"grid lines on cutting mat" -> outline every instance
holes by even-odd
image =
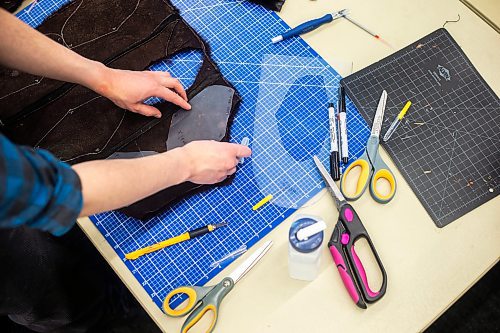
[[[262,168],[254,165],[253,160],[256,156],[249,158],[240,166],[231,185],[213,189],[186,198],[174,205],[163,213],[147,221],[138,221],[119,212],[106,212],[90,218],[128,268],[160,308],[167,293],[177,286],[188,284],[203,285],[224,267],[210,267],[211,263],[245,244],[250,247],[263,237],[321,190],[324,186],[307,151],[317,147],[309,147],[289,134],[296,125],[313,134],[304,137],[312,144],[329,143],[327,104],[337,101],[336,91],[341,77],[299,37],[276,44],[270,42],[271,38],[289,28],[276,14],[256,5],[243,1],[212,0],[198,1],[179,0],[172,3],[180,10],[181,15],[209,44],[212,56],[223,74],[237,89],[242,99],[231,128],[230,142],[240,142],[245,137],[250,138],[251,149],[261,148],[262,154],[271,157],[272,162]],[[229,226],[206,235],[144,256],[134,261],[124,260],[125,253],[169,238],[210,223],[217,223],[227,219]],[[287,113],[285,120],[279,124],[284,130],[281,137],[274,136],[267,128],[259,133],[254,133],[259,95],[275,107]],[[368,126],[349,100],[348,112],[351,160],[360,155],[369,133]],[[294,189],[279,194],[291,204],[283,207],[271,202],[254,212],[251,207],[266,195],[267,187],[259,187],[256,178],[272,170],[277,176],[269,182],[269,186],[279,187],[284,184]],[[35,27],[64,3],[56,0],[39,0],[28,13],[22,12],[19,17]],[[168,61],[155,65],[154,69],[171,70],[173,76],[180,78],[186,88],[197,73],[190,66],[199,66],[195,55],[189,54],[183,61],[183,66],[172,67]],[[263,59],[267,56],[282,56],[303,59],[300,64],[289,62],[266,67],[269,80],[261,82]],[[306,162],[289,164],[270,146],[284,145]],[[299,84],[301,77],[298,72],[313,74],[323,79],[322,84],[312,80],[306,85]],[[276,99],[277,93],[291,90],[298,91],[290,100]],[[262,125],[270,124],[273,114],[263,112]],[[319,157],[326,163],[329,149],[318,150]],[[283,72],[292,77],[291,84],[281,84]],[[291,110],[303,112],[304,118],[291,114]],[[322,88],[326,91],[327,100],[320,99]]]
[[[499,99],[476,70],[453,39],[443,28],[391,56],[344,79],[342,83],[365,119],[371,123],[378,97],[384,88],[388,91],[388,104],[382,132],[385,132],[406,101],[411,99],[412,105],[399,129],[384,146],[436,224],[442,227],[496,196],[500,189],[500,104]]]

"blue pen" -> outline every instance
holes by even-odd
[[[276,43],[281,41],[285,39],[300,35],[314,30],[324,24],[329,23],[338,18],[343,17],[348,14],[347,9],[343,9],[343,10],[326,15],[320,18],[311,20],[301,24],[298,26],[286,32],[281,35],[272,38],[272,43]]]

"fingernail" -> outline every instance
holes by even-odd
[[[155,117],[157,118],[161,118],[161,114],[156,114]]]

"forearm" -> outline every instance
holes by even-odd
[[[0,49],[0,63],[7,67],[36,75],[53,78],[59,80],[80,84],[98,91],[100,78],[104,77],[107,68],[102,64],[83,57],[56,42],[30,27],[9,13],[2,9],[0,9]]]
[[[188,179],[189,175],[184,151],[180,148],[161,154],[142,158],[123,160],[108,160],[84,162],[73,166],[81,180],[83,196],[83,208],[80,215],[85,216],[126,206],[155,193],[167,187],[178,184]]]

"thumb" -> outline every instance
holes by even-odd
[[[244,145],[238,144],[231,144],[234,146],[236,157],[240,158],[243,157],[248,157],[250,156],[252,152],[250,148]]]

